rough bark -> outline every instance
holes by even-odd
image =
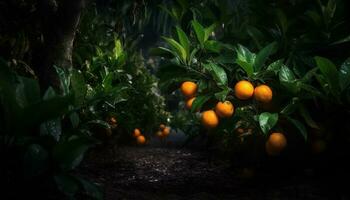
[[[43,46],[40,51],[42,51],[36,64],[37,72],[42,88],[47,88],[48,86],[52,86],[56,89],[60,90],[60,83],[54,66],[55,66],[67,69],[72,67],[72,53],[75,34],[77,30],[81,14],[86,0],[40,0],[39,5],[41,19],[43,31]]]

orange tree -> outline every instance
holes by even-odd
[[[233,46],[214,39],[215,24],[204,28],[198,21],[192,20],[192,29],[187,35],[180,27],[176,27],[176,38],[162,37],[168,46],[153,49],[152,53],[169,58],[160,68],[158,73],[162,87],[171,90],[181,89],[186,105],[193,113],[200,112],[197,117],[208,130],[209,134],[218,134],[227,139],[234,137],[261,136],[267,137],[274,131],[280,132],[284,135],[288,135],[290,127],[300,133],[301,138],[307,139],[306,125],[312,126],[311,119],[305,120],[300,116],[309,117],[309,112],[303,107],[303,102],[322,94],[310,84],[315,68],[298,80],[291,69],[285,64],[284,59],[274,61],[268,58],[278,50],[278,43],[273,42],[254,53],[240,44]],[[236,130],[240,128],[241,133],[236,135]],[[282,143],[287,144],[281,136],[276,139],[282,138]],[[280,152],[283,148],[277,148]]]
[[[334,92],[329,93],[330,85],[344,85],[347,81],[347,66],[344,62],[341,68],[335,67],[329,60],[323,64],[323,69],[318,65],[326,59],[313,56],[321,55],[332,59],[340,65],[349,54],[347,28],[349,24],[344,6],[349,3],[345,1],[320,1],[316,2],[294,1],[275,2],[263,1],[241,1],[234,3],[225,0],[200,2],[196,1],[186,2],[178,0],[162,8],[171,18],[176,26],[174,38],[163,38],[167,46],[153,49],[152,53],[164,57],[163,61],[158,73],[160,80],[160,86],[167,91],[174,91],[181,86],[183,82],[190,81],[197,85],[196,97],[188,98],[185,93],[184,105],[195,114],[180,110],[173,120],[174,123],[181,124],[190,135],[197,135],[201,126],[200,113],[195,111],[216,110],[218,102],[230,101],[233,106],[234,113],[232,117],[226,118],[218,118],[218,126],[210,132],[216,133],[231,145],[233,140],[240,143],[240,138],[250,138],[267,137],[267,133],[277,131],[285,135],[287,139],[296,138],[293,143],[288,144],[299,150],[298,145],[305,146],[301,139],[306,139],[311,136],[311,143],[319,132],[330,132],[326,138],[339,138],[329,131],[336,126],[336,122],[315,114],[319,112],[331,113],[342,113],[337,119],[346,117],[347,108],[346,104],[347,88],[336,87],[337,93],[335,98]],[[271,89],[272,100],[264,103],[264,99],[270,99],[270,93]],[[330,79],[338,83],[329,84]],[[235,85],[239,82],[246,83],[250,83]],[[323,127],[327,120],[327,128]],[[298,132],[302,134],[293,134]]]

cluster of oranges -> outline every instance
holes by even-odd
[[[167,137],[170,133],[170,127],[165,126],[167,125],[161,124],[159,127],[159,129],[156,133],[156,134],[159,138],[163,138]]]
[[[136,140],[137,144],[145,144],[146,142],[146,138],[142,135],[140,130],[138,128],[134,129],[134,130],[132,134],[133,137],[137,139]]]
[[[237,99],[243,100],[247,100],[253,97],[256,101],[264,103],[269,103],[272,99],[273,94],[271,88],[264,84],[262,84],[254,88],[253,84],[246,80],[242,80],[237,82],[234,88],[234,93]],[[206,128],[211,129],[217,127],[221,118],[228,118],[232,116],[234,112],[234,108],[233,104],[229,101],[222,102],[218,102],[213,110],[206,110],[201,113],[201,122]],[[266,149],[267,153],[271,155],[275,155],[282,151],[287,144],[286,139],[284,135],[280,133],[272,133],[266,143]],[[197,89],[198,88],[196,83],[190,81],[182,82],[181,89],[182,94],[186,97],[186,107],[191,110],[192,104],[196,97]]]

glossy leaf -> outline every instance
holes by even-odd
[[[207,69],[211,72],[213,72],[213,74],[212,74],[215,80],[219,86],[227,85],[228,82],[227,75],[224,69],[216,64],[211,62],[211,63],[206,64],[204,65],[206,69]]]
[[[315,57],[316,63],[322,74],[329,85],[331,90],[332,94],[337,97],[339,96],[340,89],[338,72],[336,66],[329,60],[325,58],[319,57]]]
[[[195,112],[200,110],[202,107],[211,97],[210,95],[199,95],[201,96],[197,96],[193,102],[192,104],[191,111],[191,112]]]
[[[177,33],[180,43],[185,50],[186,52],[187,58],[190,54],[190,42],[186,34],[180,27],[176,27]]]
[[[275,113],[264,112],[259,115],[259,119],[258,117],[260,127],[264,134],[267,134],[276,124],[278,120],[278,115],[279,114]]]
[[[307,132],[305,126],[299,121],[295,119],[293,119],[289,117],[286,118],[298,129],[300,134],[301,134],[305,141],[306,141],[308,137],[307,136]]]
[[[277,42],[273,42],[271,43],[259,51],[259,52],[256,56],[255,62],[254,63],[254,67],[255,71],[260,71],[262,68],[264,64],[270,55],[274,54],[277,50]]]
[[[340,70],[339,71],[339,78],[341,89],[344,90],[350,86],[350,58],[348,58],[341,66]]]
[[[192,20],[192,25],[198,40],[202,47],[204,46],[205,38],[205,30],[204,28],[198,21],[194,20],[193,22]]]
[[[190,55],[187,55],[186,51],[183,46],[173,39],[172,38],[162,37],[170,46],[175,52],[176,50],[176,54],[177,56],[182,62],[186,63],[187,57]]]

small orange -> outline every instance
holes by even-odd
[[[166,127],[165,129],[164,127],[163,133],[162,131],[163,136],[168,136],[170,133],[170,127]]]
[[[270,155],[279,155],[281,152],[286,146],[287,145],[287,141],[285,137],[282,133],[272,133],[269,137],[268,141],[267,141],[265,146],[266,148],[266,152]]]
[[[242,128],[238,128],[236,129],[237,133],[242,134],[246,131]]]
[[[236,84],[234,88],[235,90],[235,96],[239,99],[244,100],[248,99],[252,97],[254,92],[254,87],[251,82],[244,80],[242,80],[237,83]]]
[[[256,100],[261,102],[266,103],[270,102],[272,99],[272,95],[273,97],[272,91],[270,87],[266,85],[259,85],[259,86],[255,88],[254,92],[254,96]]]
[[[140,144],[145,144],[146,140],[146,138],[142,135],[139,136],[135,139],[137,139],[137,143]]]
[[[193,82],[189,81],[185,81],[187,82],[183,82],[181,86],[181,90],[182,94],[188,98],[190,98],[194,96],[197,90],[197,84]]]
[[[160,124],[159,129],[162,130],[166,127],[164,124]]]
[[[110,120],[110,121],[112,124],[116,124],[117,122],[117,121],[115,117],[111,117]]]
[[[137,128],[135,130],[134,128],[133,137],[135,137],[136,138],[141,135],[141,131]]]
[[[186,107],[187,109],[191,109],[193,101],[195,100],[195,97],[193,97],[189,99],[186,101]]]
[[[208,111],[204,111],[202,114],[201,120],[203,125],[207,128],[214,128],[219,124],[219,120],[217,115],[216,114],[213,110],[206,110]]]
[[[234,111],[234,107],[230,101],[225,101],[223,102],[218,102],[215,108],[215,111],[218,116],[223,118],[227,118],[232,116]]]
[[[158,137],[162,138],[164,136],[162,131],[157,131],[156,134]]]

